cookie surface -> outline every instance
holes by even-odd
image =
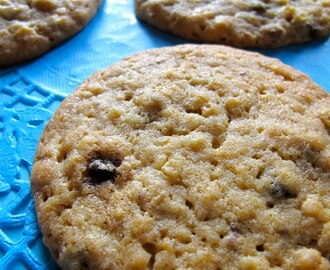
[[[188,39],[211,43],[216,43],[225,44],[237,47],[248,47],[271,48],[279,47],[291,43],[300,43],[330,35],[330,2],[327,0],[300,0],[296,1],[290,0],[251,1],[237,0],[233,1],[223,0],[135,0],[136,13],[139,18],[162,30],[167,31]]]
[[[37,57],[79,32],[90,20],[94,16],[102,0],[90,0],[92,1],[83,0],[74,1],[64,0],[0,0],[0,67],[4,67]]]
[[[64,269],[330,269],[330,99],[328,94],[305,75],[275,60],[253,53],[217,45],[184,45],[141,52],[94,74],[64,101],[47,126],[39,143],[31,176],[31,183],[40,225],[46,244],[59,264]]]

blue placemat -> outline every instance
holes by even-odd
[[[187,41],[159,31],[135,19],[133,0],[104,0],[102,7],[91,23],[79,34],[64,44],[56,48],[47,54],[39,58],[21,65],[6,69],[0,69],[0,148],[2,152],[0,156],[0,269],[20,270],[25,269],[57,269],[46,248],[42,245],[41,234],[38,227],[29,186],[29,175],[32,165],[35,149],[43,128],[63,99],[91,74],[98,69],[104,68],[128,55],[145,49],[186,43]],[[300,45],[294,45],[274,50],[258,50],[263,54],[280,59],[284,62],[306,73],[316,82],[330,92],[330,38],[319,41]]]

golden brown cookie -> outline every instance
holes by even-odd
[[[62,269],[155,269],[330,269],[330,99],[328,94],[305,75],[278,61],[258,54],[218,45],[185,45],[141,52],[94,74],[63,102],[44,131],[37,150],[31,180],[38,217],[45,242]]]
[[[300,43],[315,39],[324,37],[330,35],[330,0],[255,0],[251,1],[239,0],[135,0],[135,5],[137,16],[141,19],[162,30],[167,31],[188,39],[211,43],[216,43],[225,44],[237,47],[247,47],[274,48],[293,43]]]
[[[0,0],[0,67],[4,67],[37,57],[79,32],[90,20],[95,14],[102,0],[77,0],[73,1],[67,0]]]

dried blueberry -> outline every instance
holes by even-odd
[[[117,175],[116,169],[117,169],[118,165],[119,167],[121,162],[117,159],[113,159],[103,158],[99,155],[95,156],[89,160],[86,172],[86,179],[88,184],[92,185],[96,185],[101,184],[101,183],[106,181],[110,181],[115,184],[115,179]]]
[[[296,196],[296,194],[289,190],[287,187],[280,183],[276,182],[272,182],[269,189],[269,192],[272,198],[277,199],[284,199],[295,198]]]
[[[319,38],[320,36],[320,31],[316,28],[309,24],[306,24],[307,29],[309,36],[313,39]]]

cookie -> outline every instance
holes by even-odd
[[[273,48],[283,46],[292,43],[300,43],[315,39],[324,37],[330,35],[330,2],[321,0],[301,0],[297,1],[283,0],[270,0],[266,1],[262,0],[249,1],[237,0],[233,1],[223,0],[135,0],[135,5],[137,17],[162,30],[167,31],[188,39],[210,43],[217,43],[229,45],[237,47],[248,47]]]
[[[0,0],[0,67],[4,67],[37,57],[79,32],[90,20],[95,14],[102,0],[94,0],[90,1],[84,0],[73,1],[63,0],[26,0],[22,1],[14,0]]]
[[[218,45],[183,45],[175,47],[161,48],[138,53],[94,74],[64,101],[45,129],[39,143],[31,176],[31,182],[38,217],[45,242],[62,269],[314,269],[330,269],[330,96],[305,75],[278,61],[258,54]]]

